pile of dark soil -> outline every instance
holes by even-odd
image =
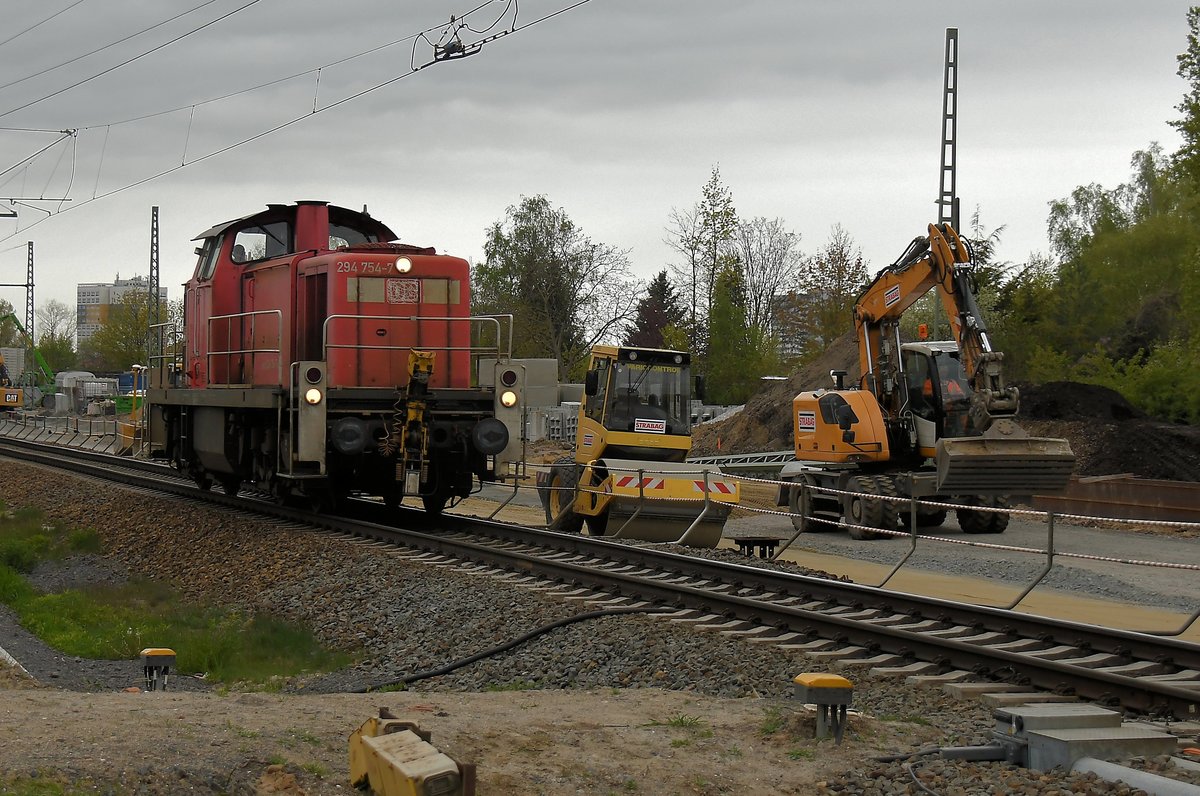
[[[1104,387],[1074,382],[1060,381],[1036,385],[1020,384],[1021,406],[1018,422],[1033,436],[1067,439],[1077,458],[1075,475],[1092,476],[1126,473],[1145,478],[1200,482],[1200,427],[1165,423],[1146,418],[1119,393]],[[724,421],[698,426],[693,432],[693,455],[714,455],[786,450],[793,446],[791,409],[793,396],[802,391],[832,386],[830,370],[847,370],[847,384],[855,383],[859,376],[857,343],[851,333],[838,339],[822,357],[791,374],[787,380],[774,383],[754,395],[741,412]]]

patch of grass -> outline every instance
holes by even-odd
[[[493,692],[499,692],[522,691],[536,690],[538,687],[537,683],[523,680],[519,680],[508,683],[489,684],[484,691]]]
[[[759,730],[760,734],[765,735],[771,735],[783,728],[785,724],[785,720],[780,710],[774,706],[766,710],[763,721],[760,725]]]
[[[930,726],[930,722],[926,717],[919,715],[914,715],[884,714],[879,716],[879,721],[890,722],[901,722],[915,724],[923,726]]]
[[[810,760],[815,758],[815,753],[813,750],[805,748],[796,748],[788,751],[787,756],[792,760]]]
[[[291,735],[298,740],[308,744],[318,746],[322,744],[321,739],[312,733],[305,730],[290,730]]]
[[[742,758],[744,754],[740,747],[736,746],[732,746],[726,751],[726,755],[731,758],[736,759]]]
[[[231,722],[227,721],[225,726],[238,737],[243,738],[258,738],[262,734],[256,731],[236,725]]]
[[[302,770],[310,774],[319,778],[326,778],[329,774],[329,769],[325,766],[318,762],[309,762],[301,765]]]
[[[678,748],[690,746],[692,740],[684,738],[682,739],[673,739],[669,745],[673,748]]]
[[[60,559],[72,553],[99,552],[100,546],[99,536],[93,530],[75,530],[69,531],[59,524],[46,524],[40,511],[32,509],[20,509],[0,516],[0,564],[11,568],[21,573],[31,572],[40,561]]]
[[[632,779],[627,779],[622,785],[623,790],[627,792],[635,792],[639,790],[639,785],[637,781]]]
[[[653,721],[647,726],[665,726],[677,728],[696,728],[703,725],[703,720],[696,716],[683,713],[668,718],[665,722]]]
[[[350,664],[354,656],[323,649],[306,629],[273,617],[185,603],[166,584],[142,579],[115,586],[103,585],[51,594],[37,594],[22,576],[40,562],[79,552],[96,552],[101,548],[96,532],[42,524],[40,512],[21,510],[0,516],[0,601],[10,606],[27,629],[66,655],[96,659],[137,660],[143,647],[166,646],[177,651],[176,672],[205,672],[218,681],[282,685],[282,678],[306,672],[329,671]]]
[[[96,785],[89,780],[72,780],[55,773],[45,775],[35,774],[30,777],[23,776],[11,778],[0,776],[0,794],[7,796],[94,796],[99,790]],[[115,796],[121,796],[127,792],[123,789],[111,790],[107,791]]]

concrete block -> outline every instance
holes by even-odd
[[[1069,767],[1079,758],[1089,757],[1104,760],[1120,760],[1136,756],[1152,757],[1174,753],[1176,746],[1176,737],[1126,722],[1121,727],[1052,729],[1027,733],[1028,739],[1029,768],[1042,771],[1048,771],[1058,766]]]
[[[983,705],[994,708],[1016,706],[1037,703],[1060,703],[1077,701],[1075,697],[1058,695],[1050,693],[1041,693],[1036,692],[1027,694],[1013,693],[998,693],[984,694],[980,696],[980,701]]]
[[[929,687],[960,682],[972,676],[971,672],[960,670],[955,670],[942,674],[917,674],[905,677],[905,684],[914,687]]]
[[[1120,727],[1123,722],[1121,714],[1092,704],[1068,703],[1031,704],[998,708],[995,712],[996,724],[995,733],[1002,735],[1012,735],[1024,732],[1035,732],[1053,729],[1082,728]]]
[[[1032,693],[1031,689],[1025,686],[1002,683],[980,682],[968,682],[966,683],[949,683],[944,686],[944,691],[953,697],[961,699],[974,698],[986,693]]]

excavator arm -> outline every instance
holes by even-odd
[[[969,245],[948,225],[930,224],[927,236],[916,238],[893,264],[882,270],[859,296],[854,311],[864,385],[873,392],[884,406],[895,405],[892,399],[899,387],[899,322],[902,315],[930,290],[937,290],[959,349],[959,358],[973,391],[972,412],[977,415],[977,427],[986,428],[993,418],[1016,415],[1019,399],[1016,388],[1005,385],[1001,366],[1003,355],[993,350],[973,289],[974,266]]]
[[[26,348],[31,351],[42,377],[46,379],[47,384],[54,384],[54,373],[50,368],[38,348],[15,314],[11,313],[0,317],[0,323],[11,321],[19,332]]]

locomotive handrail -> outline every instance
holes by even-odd
[[[253,357],[257,354],[274,354],[277,362],[277,374],[274,384],[282,384],[283,363],[282,352],[283,321],[282,310],[270,309],[215,316],[208,318],[210,345],[213,338],[213,322],[223,320],[227,322],[227,339],[232,339],[232,320],[249,318],[251,322],[249,336],[249,340],[255,337],[255,321],[257,316],[270,315],[275,317],[277,325],[276,335],[280,347],[272,349],[264,348],[231,349],[222,351],[210,350],[206,356],[209,384],[215,386],[219,386],[213,378],[212,361],[214,356],[226,356],[226,386],[238,383],[233,381],[231,374],[234,355],[250,354],[250,372],[253,373]]]
[[[170,382],[171,363],[180,361],[179,352],[174,350],[178,344],[178,334],[176,321],[170,321],[149,325],[150,336],[157,336],[158,350],[162,353],[154,354],[148,352],[148,365],[151,373],[157,374],[157,382],[154,386],[166,387]],[[147,383],[144,387],[149,388],[153,383]]]
[[[421,344],[421,350],[450,352],[463,351],[470,353],[473,359],[477,359],[494,350],[497,360],[511,357],[512,345],[512,315],[478,316],[430,316],[426,315],[406,316],[388,316],[348,314],[334,314],[327,317],[322,326],[322,343],[323,359],[329,362],[329,350],[412,350],[416,347],[412,345],[370,345],[358,343],[329,343],[329,331],[331,323],[339,320],[398,322],[424,322],[428,321],[465,322],[469,324],[478,324],[489,323],[495,327],[496,341],[495,346],[445,346]],[[501,321],[504,317],[509,319],[507,351],[500,345],[503,331]]]

